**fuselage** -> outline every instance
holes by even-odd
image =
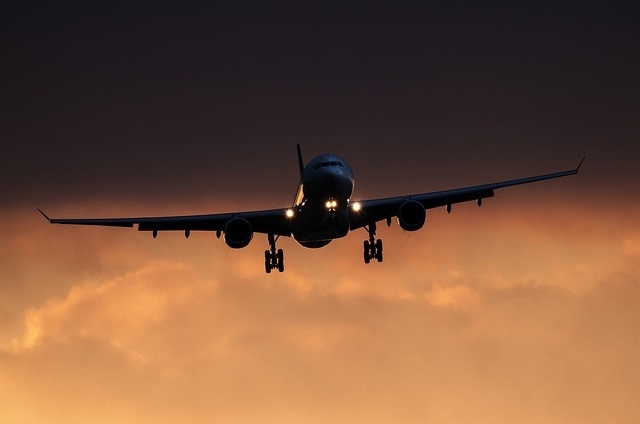
[[[301,181],[296,196],[293,209],[296,215],[296,222],[292,237],[303,246],[312,248],[321,247],[327,244],[333,239],[343,237],[350,231],[349,203],[354,187],[353,171],[343,158],[333,155],[325,154],[317,157],[310,161],[303,170]]]

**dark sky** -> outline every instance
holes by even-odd
[[[314,7],[304,2],[217,2],[194,4],[157,2],[81,2],[71,4],[17,2],[2,6],[1,49],[2,62],[0,200],[4,204],[52,205],[85,198],[161,199],[185,200],[207,196],[233,196],[240,188],[262,199],[289,202],[296,184],[295,144],[301,142],[306,158],[327,151],[344,155],[357,172],[358,187],[370,195],[391,193],[403,182],[408,190],[428,190],[551,171],[573,166],[586,154],[584,188],[587,193],[621,193],[637,190],[640,130],[640,35],[638,14],[615,3],[545,2],[490,4],[450,2],[326,3]]]

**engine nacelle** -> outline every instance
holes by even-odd
[[[246,247],[252,239],[253,235],[252,227],[246,219],[237,217],[227,221],[224,230],[224,239],[227,245],[232,248],[237,249]]]
[[[426,211],[424,207],[420,202],[413,200],[408,200],[401,204],[399,208],[397,217],[399,226],[406,231],[415,231],[422,228],[426,220]]]

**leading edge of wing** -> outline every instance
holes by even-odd
[[[104,226],[133,227],[133,225],[140,222],[143,218],[93,218],[67,219],[51,218],[47,215],[39,208],[37,209],[40,213],[49,223],[54,224],[83,225]]]
[[[352,229],[392,217],[397,215],[398,209],[403,202],[410,200],[414,200],[419,202],[427,209],[469,201],[479,201],[484,198],[493,197],[496,189],[519,185],[578,174],[579,170],[585,159],[584,157],[575,169],[504,181],[449,190],[401,196],[360,201],[361,208],[358,216],[352,223]]]
[[[576,168],[569,170],[535,176],[493,183],[472,187],[467,188],[467,190],[472,189],[478,188],[483,189],[481,188],[495,189],[524,184],[529,183],[551,179],[563,177],[578,174],[580,169],[586,158],[585,156],[580,162]]]
[[[139,231],[182,231],[186,230],[199,231],[223,231],[226,224],[229,220],[236,217],[245,219],[250,222],[254,232],[265,233],[271,233],[275,235],[290,235],[291,231],[288,219],[286,215],[287,208],[267,210],[232,213],[175,216],[143,217],[117,218],[51,218],[39,209],[38,210],[50,224],[81,225],[119,227],[132,227],[137,224]]]

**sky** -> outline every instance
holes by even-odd
[[[640,300],[640,120],[640,68],[638,14],[620,2],[537,2],[484,4],[461,2],[322,2],[214,2],[207,4],[159,2],[19,3],[1,5],[0,144],[0,421],[8,423],[273,422],[533,423],[638,422],[640,418],[640,327],[637,322]],[[363,229],[318,250],[308,250],[285,238],[277,243],[285,252],[287,271],[266,276],[262,264],[267,237],[257,234],[247,248],[235,251],[209,233],[160,233],[157,239],[130,229],[49,226],[35,208],[57,217],[93,217],[209,213],[284,207],[292,202],[298,179],[295,145],[299,143],[306,161],[321,153],[337,153],[352,165],[356,177],[355,198],[362,199],[460,187],[574,168],[586,156],[578,176],[499,190],[479,208],[473,203],[429,211],[426,226],[414,234],[380,225],[378,235],[386,242],[384,263],[362,263]]]

